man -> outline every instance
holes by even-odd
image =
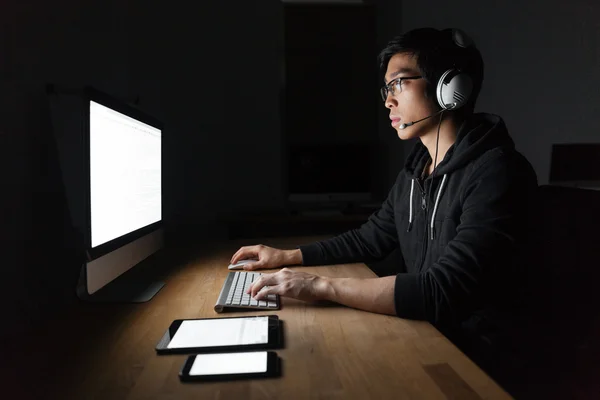
[[[517,293],[523,272],[519,270],[519,255],[527,230],[530,206],[538,181],[529,162],[516,150],[501,118],[490,114],[473,114],[474,107],[483,81],[483,61],[478,51],[463,31],[425,28],[411,31],[392,40],[380,54],[381,67],[385,74],[385,85],[381,91],[393,125],[402,140],[417,138],[417,142],[382,207],[359,228],[330,239],[302,246],[294,250],[282,250],[260,245],[240,248],[233,256],[231,262],[252,258],[258,261],[246,265],[245,269],[252,270],[290,265],[323,265],[381,260],[398,248],[406,265],[397,275],[370,279],[332,279],[285,268],[274,274],[266,274],[248,290],[254,298],[261,299],[272,293],[308,301],[328,300],[359,309],[411,319],[427,320],[460,345],[477,338],[482,344],[491,341],[505,328],[516,305]]]

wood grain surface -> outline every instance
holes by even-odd
[[[247,311],[216,314],[213,308],[227,273],[227,266],[232,255],[241,245],[250,243],[242,241],[231,241],[199,250],[194,257],[170,268],[164,287],[151,302],[140,304],[81,304],[54,325],[71,334],[59,335],[49,332],[37,332],[54,340],[53,350],[39,349],[46,361],[37,365],[36,374],[48,376],[46,380],[31,380],[41,398],[82,399],[315,399],[502,399],[511,397],[434,328],[428,323],[369,313],[329,303],[309,303],[283,298],[281,311]],[[284,323],[285,347],[276,351],[282,361],[282,377],[270,379],[207,383],[180,383],[178,374],[186,355],[156,355],[154,347],[174,319],[276,314]],[[296,267],[306,272],[335,277],[371,278],[376,275],[362,263],[321,267]],[[293,248],[295,244],[305,243],[316,238],[287,238],[259,241],[264,244],[282,248]]]

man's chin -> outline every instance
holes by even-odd
[[[398,137],[402,140],[406,140],[411,139],[415,136],[410,132],[413,131],[409,128],[403,129],[396,128]]]

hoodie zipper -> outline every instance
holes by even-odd
[[[417,184],[421,193],[421,206],[422,210],[425,210],[426,208],[426,195],[424,190],[423,187],[420,182],[419,179],[415,179],[415,181]]]
[[[428,241],[428,229],[427,224],[428,218],[427,201],[426,203],[427,196],[424,187],[426,188],[426,180],[423,181],[423,187],[417,178],[416,181],[421,192],[421,206],[425,213],[425,219],[424,217],[425,226],[423,239],[423,243],[421,253],[421,258],[418,271],[421,271],[425,260],[425,256],[427,251]]]

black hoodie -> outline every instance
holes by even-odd
[[[382,207],[359,228],[330,239],[300,246],[304,265],[318,265],[378,261],[399,247],[405,264],[405,271],[398,273],[395,282],[395,310],[399,317],[429,321],[444,333],[449,332],[474,315],[483,315],[488,322],[501,327],[505,315],[511,312],[521,275],[520,251],[529,223],[528,217],[537,185],[537,178],[529,162],[517,151],[501,117],[488,114],[474,114],[460,126],[456,140],[432,175],[422,180],[421,175],[430,158],[426,147],[419,141],[413,149]]]

